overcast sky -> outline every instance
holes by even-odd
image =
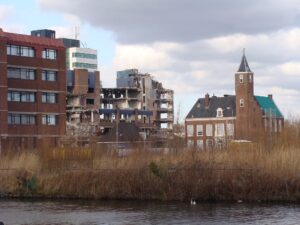
[[[266,95],[272,93],[277,104],[285,116],[300,114],[300,0],[187,0],[183,1],[165,0],[35,0],[28,0],[26,5],[16,0],[2,0],[0,4],[0,26],[7,30],[29,33],[30,29],[49,28],[57,29],[58,36],[74,37],[74,26],[80,26],[80,38],[86,45],[99,51],[99,68],[104,86],[115,86],[115,71],[120,69],[137,68],[142,72],[149,72],[158,80],[163,82],[164,86],[175,90],[175,106],[181,105],[181,118],[184,118],[196,100],[208,93],[220,96],[224,94],[234,94],[234,74],[238,69],[242,55],[242,50],[246,47],[246,54],[250,68],[255,73],[255,95]],[[20,16],[21,10],[32,11],[29,15],[24,14]]]

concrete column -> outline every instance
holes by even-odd
[[[94,120],[94,113],[95,112],[91,111],[91,121],[93,124]]]

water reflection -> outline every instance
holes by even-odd
[[[300,218],[300,206],[292,204],[273,205],[269,204],[227,204],[229,203],[210,204],[204,203],[191,206],[189,202],[185,203],[172,202],[172,203],[129,201],[22,201],[2,200],[0,203],[0,221],[5,222],[5,225],[85,225],[94,225],[105,224],[109,225],[138,224],[191,224],[231,224],[235,225],[240,224],[299,224]]]

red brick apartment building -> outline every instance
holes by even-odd
[[[61,136],[65,134],[65,123],[66,117],[65,110],[66,102],[66,63],[65,48],[62,41],[52,38],[38,37],[27,35],[4,32],[0,28],[0,122],[0,145],[2,150],[25,148],[38,148],[44,146],[56,146]]]
[[[254,75],[249,66],[244,53],[239,69],[235,74],[235,91],[236,95],[224,95],[224,97],[210,96],[206,93],[205,98],[199,98],[188,114],[185,120],[185,127],[186,139],[188,146],[202,149],[221,148],[225,146],[232,140],[240,140],[255,141],[262,137],[272,136],[277,133],[282,131],[284,123],[284,118],[274,101],[272,95],[264,96],[254,96]]]

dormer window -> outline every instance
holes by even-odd
[[[217,111],[217,117],[223,117],[223,109],[222,108],[218,108]]]
[[[241,75],[243,74],[239,75],[239,79],[240,83],[243,83],[243,75]]]
[[[198,101],[197,106],[197,108],[200,108],[200,103]]]

